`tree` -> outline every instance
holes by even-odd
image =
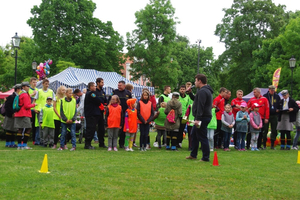
[[[178,78],[181,74],[181,72],[177,61],[173,59],[173,55],[171,54],[176,34],[175,26],[177,22],[175,21],[174,16],[175,10],[172,6],[170,0],[150,0],[150,3],[143,9],[135,13],[136,20],[135,23],[138,28],[133,31],[131,36],[128,32],[127,35],[127,47],[128,51],[127,55],[134,61],[131,67],[131,73],[134,79],[137,79],[144,75],[152,82],[153,86],[159,86],[161,91],[165,85],[176,87]]]
[[[285,6],[281,5],[277,6],[270,0],[263,0],[259,1],[249,0],[235,0],[230,9],[222,9],[225,13],[224,17],[222,20],[222,24],[218,24],[214,34],[220,37],[220,42],[225,43],[226,50],[223,54],[225,55],[229,69],[227,78],[231,81],[231,87],[235,89],[243,89],[246,93],[252,90],[254,86],[251,83],[251,79],[255,76],[252,70],[253,62],[253,51],[261,48],[263,39],[274,38],[279,35],[281,27],[286,23],[286,17],[284,11]]]
[[[84,68],[91,68],[106,71],[114,71],[119,72],[120,68],[120,64],[123,60],[121,52],[124,45],[122,38],[113,28],[111,22],[103,23],[98,19],[93,17],[93,13],[96,8],[96,4],[88,0],[43,0],[40,6],[34,6],[31,11],[33,16],[27,22],[29,26],[33,29],[34,40],[41,49],[42,53],[53,60],[54,64],[53,73],[57,72],[55,65],[57,61],[61,60],[73,62]]]

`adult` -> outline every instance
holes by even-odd
[[[229,104],[229,100],[231,96],[231,91],[227,89],[226,90],[225,95],[224,98],[225,103],[224,101],[225,105],[228,104]]]
[[[185,85],[181,85],[179,90],[180,96],[179,95],[179,100],[182,106],[182,113],[180,117],[180,123],[179,132],[177,138],[178,140],[177,147],[180,148],[182,147],[183,135],[184,130],[186,125],[186,123],[181,123],[183,116],[185,116],[187,109],[191,100],[190,99],[189,95],[186,94],[186,87]]]
[[[106,94],[103,89],[104,83],[104,82],[103,78],[97,78],[96,81],[97,87],[95,93],[97,97],[101,99],[101,103],[99,104],[97,109],[100,113],[98,123],[97,121],[98,127],[97,133],[98,135],[99,147],[107,148],[106,144],[105,146],[104,134],[105,136],[105,131],[104,114],[104,106],[108,105],[107,104]]]
[[[119,97],[121,104],[122,109],[122,113],[123,119],[120,121],[124,122],[125,111],[128,109],[127,100],[131,98],[132,98],[132,93],[125,89],[125,81],[119,81],[118,84],[118,89],[114,90],[112,94],[113,95],[117,95]],[[119,146],[120,148],[124,148],[125,140],[125,132],[123,130],[124,123],[123,122],[122,127],[120,130],[119,142]]]
[[[296,116],[299,109],[299,108],[295,100],[290,97],[289,96],[288,90],[284,90],[280,92],[282,93],[283,99],[281,99],[278,107],[279,109],[278,121],[277,130],[279,130],[281,134],[281,146],[280,150],[285,150],[285,135],[287,138],[286,150],[290,150],[291,146],[291,136],[290,132],[293,131],[294,123],[296,120]]]
[[[34,101],[34,98],[36,94],[37,90],[36,86],[37,84],[37,79],[36,77],[32,77],[31,79],[30,77],[30,87],[28,92],[31,98],[31,103],[35,102]],[[31,111],[32,117],[31,116],[32,130],[32,136],[33,146],[35,143],[35,139],[36,131],[35,122],[36,114],[33,107],[32,109],[31,107]]]
[[[279,95],[275,92],[275,86],[271,85],[267,88],[269,89],[267,93],[263,95],[264,97],[268,99],[269,105],[269,118],[268,122],[264,124],[263,129],[264,129],[263,136],[263,148],[266,149],[267,134],[268,134],[269,129],[269,125],[271,125],[271,149],[274,149],[274,145],[278,132],[277,133],[278,115],[278,108],[280,100],[280,99]]]
[[[269,108],[269,104],[268,99],[261,95],[261,91],[260,88],[254,88],[253,91],[254,97],[253,97],[248,101],[247,106],[249,108],[249,112],[255,103],[259,104],[260,106],[259,111],[262,121],[263,124],[268,123],[269,119],[269,115],[270,113]],[[262,128],[259,134],[257,145],[258,150],[259,149],[263,149],[261,147],[262,142],[262,138],[263,128]],[[247,149],[249,148],[248,144],[248,140],[249,138],[247,135]],[[250,145],[250,141],[249,139],[249,143]],[[249,133],[248,135],[250,135]]]
[[[31,116],[32,118],[31,112],[31,108],[36,106],[36,104],[31,104],[31,99],[29,94],[28,93],[30,85],[28,82],[22,82],[21,86],[22,90],[19,95],[19,102],[20,110],[15,113],[14,116],[15,117],[14,122],[14,127],[18,129],[17,137],[18,141],[18,149],[33,149],[29,147],[28,148],[27,143],[28,139],[30,135],[31,129]]]
[[[234,98],[231,102],[232,110],[233,116],[234,114],[234,119],[236,119],[236,116],[237,112],[241,110],[241,105],[243,102],[247,103],[242,99],[243,95],[243,91],[241,90],[237,90],[236,94],[236,98]],[[233,135],[234,141],[234,145],[237,150],[238,148],[237,137],[237,133],[235,130]],[[234,130],[236,129],[234,126]]]
[[[19,93],[21,90],[21,84],[16,84],[14,87],[14,92],[9,96],[7,98],[4,105],[3,105],[5,109],[5,116],[3,126],[4,131],[5,129],[6,135],[6,143],[5,147],[10,147],[14,148],[18,146],[16,145],[15,144],[15,135],[18,131],[19,130],[14,127],[14,115],[15,111],[13,109],[13,103],[16,96],[20,94]]]
[[[224,96],[225,98],[226,88],[222,87],[219,90],[219,94],[213,101],[213,107],[216,108],[217,127],[217,129],[215,130],[214,143],[215,148],[222,148],[223,135],[223,131],[221,130],[222,122],[221,123],[222,114],[224,111],[225,101]]]
[[[46,103],[47,96],[48,97],[52,97],[52,101],[56,101],[55,92],[54,94],[53,90],[49,89],[49,80],[47,79],[43,79],[42,84],[42,89],[38,89],[36,92],[33,103],[35,103],[37,104],[34,109],[34,110],[36,114],[35,123],[35,127],[39,127],[36,130],[35,144],[38,145],[38,144],[43,145],[43,138],[41,128],[39,124],[37,119],[41,118],[39,116],[39,114],[41,109]]]
[[[103,99],[96,95],[97,94],[96,90],[96,86],[94,82],[89,82],[88,85],[88,89],[85,97],[84,104],[84,111],[86,123],[86,129],[85,144],[84,149],[94,149],[94,148],[91,144],[91,142],[94,136],[96,129],[97,124],[102,117],[103,120],[103,114],[100,110],[98,106],[104,103]]]
[[[213,99],[212,95],[213,91],[211,87],[207,83],[207,78],[204,74],[199,74],[195,76],[195,85],[198,89],[196,94],[192,108],[193,115],[195,120],[194,123],[195,123],[192,132],[192,150],[190,154],[186,159],[197,159],[197,157],[199,146],[199,141],[201,142],[202,152],[202,157],[200,161],[209,161],[209,157],[210,153],[208,140],[207,135],[207,127],[212,117],[212,111],[211,113],[212,107]]]

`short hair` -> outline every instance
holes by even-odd
[[[227,104],[223,107],[229,107],[227,106],[231,107],[233,107],[229,104]]]
[[[78,89],[76,89],[72,92],[75,94],[77,94],[81,92],[81,90],[77,88]]]
[[[226,93],[231,93],[231,91],[227,89],[226,88]]]
[[[240,93],[239,92],[243,93],[243,90],[237,90],[236,93]]]
[[[186,90],[186,86],[185,85],[181,85],[180,88],[185,88]]]
[[[66,94],[67,92],[71,92],[72,94],[73,90],[72,88],[67,88],[66,90]]]
[[[160,105],[161,107],[165,108],[167,104],[166,102],[161,102]]]
[[[261,93],[261,89],[257,87],[252,90],[254,91],[255,90],[260,93]]]
[[[31,77],[30,80],[30,82],[35,81],[37,81],[37,78],[35,77]]]
[[[126,84],[125,81],[122,80],[117,83],[121,83],[125,85]]]
[[[196,78],[199,82],[199,79],[203,84],[207,84],[207,77],[203,74],[198,74],[195,76],[195,80]]]
[[[221,87],[219,90],[219,93],[226,92],[227,89],[225,87]]]
[[[171,86],[167,85],[165,86],[164,87],[164,91],[169,87]]]
[[[186,82],[185,86],[186,85],[192,85],[192,83],[190,82]]]
[[[88,84],[88,88],[89,90],[91,86],[95,85],[95,83],[93,82],[89,82]]]
[[[44,80],[43,78],[42,84],[46,83],[47,81],[49,84],[49,81],[46,77]]]
[[[96,83],[100,83],[103,79],[104,78],[97,78],[96,81]]]
[[[134,88],[132,84],[129,83],[125,85],[125,89],[130,91],[134,89],[132,88]]]

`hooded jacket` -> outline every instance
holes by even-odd
[[[123,130],[125,132],[132,133],[136,133],[137,131],[137,110],[132,106],[136,103],[136,99],[128,99],[127,102],[128,108],[125,113],[125,124]]]
[[[173,124],[168,122],[167,118],[164,123],[166,130],[172,130],[179,129],[180,125],[180,117],[182,114],[182,106],[179,100],[180,99],[172,98],[171,100],[167,102],[167,104],[166,108],[164,112],[167,115],[173,108],[175,112],[175,123]]]
[[[211,113],[212,108],[213,98],[212,96],[213,92],[212,88],[208,85],[204,85],[204,86],[200,88],[197,92],[195,96],[194,102],[192,107],[192,111],[193,115],[195,118],[195,120],[197,120],[201,121],[202,118],[211,118],[212,116],[212,111]]]

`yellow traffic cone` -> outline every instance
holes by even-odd
[[[40,170],[38,171],[41,173],[50,173],[48,170],[48,163],[47,154],[45,154],[43,162]]]
[[[297,164],[300,164],[300,151],[298,151],[298,155]]]

